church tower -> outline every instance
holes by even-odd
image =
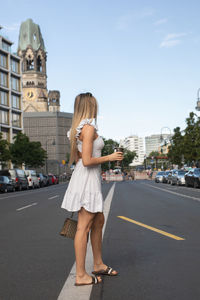
[[[59,112],[60,110],[60,92],[56,90],[52,90],[54,91],[49,91],[48,97],[49,99],[49,111],[54,112]]]
[[[47,56],[42,36],[39,25],[35,24],[32,20],[33,19],[29,19],[22,23],[20,29],[18,48],[18,54],[22,59],[22,78],[23,100],[23,112],[41,112],[48,111],[48,98],[47,85],[46,64]]]

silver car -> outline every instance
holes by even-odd
[[[165,174],[165,172],[164,171],[161,171],[157,172],[157,173],[155,177],[155,181],[156,183],[163,182],[163,178]]]
[[[177,170],[172,174],[171,181],[171,185],[185,185],[185,177],[186,171],[182,170]]]

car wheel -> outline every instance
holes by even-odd
[[[33,183],[32,188],[33,190],[35,187]]]
[[[6,189],[5,187],[4,192],[7,193],[8,191],[7,187]]]
[[[12,190],[12,192],[15,192],[15,187],[13,187]]]
[[[198,182],[196,181],[194,181],[194,188],[198,188],[199,186]]]
[[[22,185],[20,183],[19,188],[19,189],[17,190],[22,191]]]
[[[185,183],[186,188],[187,187],[189,187],[189,185],[187,181]]]

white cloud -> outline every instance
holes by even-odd
[[[161,48],[167,47],[165,48],[173,47],[181,43],[183,41],[179,38],[186,36],[188,34],[184,33],[170,33],[172,34],[167,34],[164,38],[160,45]]]
[[[181,40],[172,40],[166,41],[164,40],[160,45],[161,49],[163,47],[169,47],[167,48],[175,46],[181,43]]]
[[[120,16],[117,22],[117,29],[122,30],[126,29],[131,26],[131,25],[134,21],[138,21],[148,17],[151,17],[154,13],[155,12],[154,9],[150,8],[147,8],[140,11],[130,13]]]
[[[168,19],[167,21],[167,18],[162,18],[164,19],[161,19],[155,22],[154,25],[157,26],[161,25],[165,23],[167,23]]]

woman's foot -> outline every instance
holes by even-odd
[[[119,273],[118,272],[110,267],[109,267],[106,265],[102,263],[103,264],[94,265],[94,271],[92,273],[96,275],[106,275],[115,276]]]
[[[85,285],[85,284],[87,285],[95,283],[95,281],[94,283],[91,275],[90,277],[90,275],[86,273],[82,276],[80,276],[76,275],[76,280],[75,285]],[[97,284],[98,283],[102,282],[101,276],[96,276],[97,280]]]

